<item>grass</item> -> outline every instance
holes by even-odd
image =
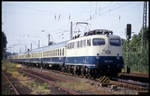
[[[4,60],[2,62],[2,70],[8,70],[6,71],[12,75],[12,77],[13,77],[17,79],[18,81],[19,79],[19,81],[22,85],[26,86],[33,91],[32,92],[27,94],[50,94],[51,92],[51,90],[50,89],[46,89],[50,86],[46,83],[43,83],[41,84],[38,82],[33,81],[35,80],[27,80],[30,78],[26,75],[27,74],[23,72],[21,73],[18,72],[17,68],[22,67],[24,67],[19,64],[13,63],[8,62],[10,61]],[[10,92],[9,91],[11,90],[5,90],[7,91],[3,92],[4,94],[9,95],[11,94],[9,94]]]
[[[66,83],[62,82],[57,82],[58,85],[71,89],[81,90],[82,91],[89,90],[91,85],[86,83],[80,82],[64,82]]]
[[[47,83],[43,83],[42,87],[44,88],[42,89],[46,89],[48,85]]]
[[[32,94],[50,94],[51,92],[51,90],[47,89],[49,85],[47,83],[43,83],[41,84],[38,82],[32,82],[34,81],[30,82],[30,86],[32,89],[31,95]]]
[[[26,73],[24,72],[22,72],[22,76],[25,77],[26,75]]]
[[[32,82],[30,82],[30,86],[31,88],[34,87],[34,83]]]
[[[7,60],[3,60],[2,63],[2,70],[5,70],[9,72],[16,72],[17,71],[17,67],[15,66],[18,64],[12,63],[11,63]]]

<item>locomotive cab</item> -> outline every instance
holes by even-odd
[[[92,40],[93,50],[93,55],[97,56],[94,58],[96,59],[95,62],[96,67],[98,70],[106,72],[106,71],[111,72],[117,73],[120,72],[123,67],[122,49],[121,41],[120,37],[112,35],[101,35],[97,36],[94,36]]]

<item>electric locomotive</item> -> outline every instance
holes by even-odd
[[[66,55],[66,60],[65,64],[68,65],[74,65],[76,70],[77,66],[82,66],[81,70],[85,71],[86,72],[82,72],[86,74],[92,70],[94,70],[94,72],[102,73],[115,74],[121,72],[121,70],[123,67],[122,48],[121,42],[121,38],[118,36],[113,35],[113,32],[108,30],[102,29],[95,29],[97,30],[93,30],[84,34],[84,36],[78,38],[74,38],[73,40],[68,41]]]

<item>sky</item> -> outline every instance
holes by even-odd
[[[48,34],[50,34],[50,40],[56,43],[62,42],[68,40],[70,40],[70,24],[71,20],[73,23],[73,36],[77,35],[76,31],[81,30],[80,34],[82,34],[90,30],[99,29],[105,29],[112,30],[114,35],[117,35],[124,39],[126,38],[125,29],[126,28],[126,24],[132,24],[132,30],[133,34],[138,34],[142,26],[143,21],[143,6],[144,2],[140,1],[132,2],[111,2],[113,1],[107,2],[101,1],[92,2],[88,1],[84,2],[79,1],[77,2],[65,2],[67,1],[59,2],[24,2],[26,1],[20,2],[15,2],[17,1],[9,2],[3,1],[2,4],[2,30],[6,35],[8,43],[7,44],[7,51],[12,52],[24,52],[27,48],[31,49],[31,42],[32,44],[32,49],[38,48],[38,43],[40,40],[40,47],[47,46],[48,44]],[[80,24],[76,25],[76,22],[87,22],[88,24],[89,25],[84,24]]]

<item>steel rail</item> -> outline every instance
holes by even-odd
[[[145,91],[147,89],[145,87],[137,85],[131,84],[125,82],[117,81],[110,80],[110,82],[109,83],[113,85],[116,85],[122,87],[129,88],[130,89],[134,89],[140,91]]]
[[[20,94],[13,84],[12,84],[8,78],[4,73],[3,71],[2,73],[3,75],[12,87],[16,94],[16,95],[20,95]]]
[[[108,83],[108,85],[115,85],[126,88],[133,89],[139,91],[143,91],[147,90],[147,88],[143,86],[149,86],[145,83],[139,83],[135,84],[137,83],[131,84],[134,82],[126,82],[128,81],[124,82],[126,80],[123,79],[121,80],[116,81],[114,80],[110,80]],[[72,76],[76,76],[81,78],[83,78],[83,76],[80,77],[81,76],[74,75],[70,73],[67,73],[58,71],[56,72],[62,73],[66,75]],[[94,79],[88,78],[86,78],[92,80]],[[97,81],[97,82],[99,81],[95,80],[93,81]],[[53,71],[53,70],[52,69],[52,71]],[[56,70],[55,69],[55,71],[56,71]],[[142,85],[142,86],[141,87],[141,85]]]
[[[40,76],[27,72],[24,70],[23,70],[25,73],[29,75],[37,78],[44,81],[48,82],[48,83],[53,85],[54,86],[59,88],[65,91],[65,92],[69,92],[69,93],[74,95],[78,94],[80,94],[70,89],[65,88],[61,86],[59,86],[54,82],[44,78],[41,78]]]

